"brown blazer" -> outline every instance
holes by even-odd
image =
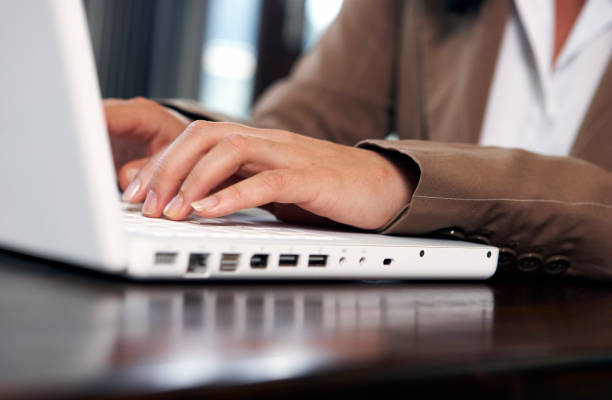
[[[562,274],[569,265],[568,275],[612,279],[612,153],[612,64],[608,67],[582,124],[570,157],[548,157],[525,151],[477,146],[486,104],[505,24],[512,11],[512,0],[488,0],[475,12],[460,15],[449,11],[441,0],[347,0],[340,14],[314,50],[300,61],[288,78],[274,85],[256,104],[250,125],[278,128],[351,145],[355,144],[375,150],[399,152],[411,158],[420,167],[420,181],[411,201],[382,232],[389,234],[421,235],[448,228],[502,248],[502,266],[527,273]],[[169,105],[198,118],[220,119],[187,102],[169,101]],[[399,141],[383,140],[393,130],[400,137]]]

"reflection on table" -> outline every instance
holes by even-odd
[[[516,371],[567,370],[570,375],[579,366],[605,366],[612,349],[612,322],[604,312],[612,306],[612,293],[606,285],[566,282],[529,281],[470,283],[341,282],[209,283],[139,283],[68,270],[59,266],[0,252],[0,399],[16,394],[36,398],[45,393],[60,397],[137,394],[143,396],[188,389],[201,391],[232,387],[252,391],[251,385],[272,385],[276,382],[319,382],[324,388],[329,377],[355,385],[367,379],[386,385],[390,378],[402,385],[433,379],[444,381],[449,374],[474,380],[505,370],[511,377]],[[543,377],[534,375],[533,381],[540,385]],[[452,389],[466,387],[463,380]]]

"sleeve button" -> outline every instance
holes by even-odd
[[[490,240],[485,236],[480,234],[472,234],[467,237],[467,240],[471,242],[477,243],[485,245],[489,245],[490,244]]]
[[[552,256],[547,259],[544,264],[544,271],[548,274],[554,276],[560,276],[566,273],[570,267],[571,263],[568,257],[562,256]]]
[[[433,236],[437,238],[448,239],[461,240],[465,240],[466,238],[465,232],[461,229],[457,227],[449,227],[451,228],[446,228],[433,232]]]
[[[505,248],[503,247],[499,249],[498,263],[498,267],[502,270],[508,271],[512,269],[516,259],[516,252],[510,248]]]
[[[543,262],[542,256],[536,253],[526,253],[520,255],[517,260],[516,266],[519,271],[527,273],[531,273],[536,271],[542,266]]]

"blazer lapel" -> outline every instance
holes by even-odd
[[[427,138],[435,141],[478,143],[483,119],[504,30],[511,11],[511,0],[499,0],[485,1],[479,10],[470,15],[457,15],[445,10],[441,2],[428,0],[425,6],[424,46],[425,118],[426,124],[425,129]]]
[[[583,121],[577,137],[572,148],[571,155],[580,158],[590,161],[612,172],[612,60],[610,60],[596,92],[593,98]]]

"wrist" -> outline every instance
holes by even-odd
[[[388,165],[390,173],[389,184],[390,192],[389,203],[390,201],[389,215],[386,221],[380,224],[377,230],[382,230],[396,220],[400,213],[410,204],[413,194],[416,190],[420,177],[420,170],[418,166],[410,157],[395,151],[376,151],[377,154],[384,158]]]

